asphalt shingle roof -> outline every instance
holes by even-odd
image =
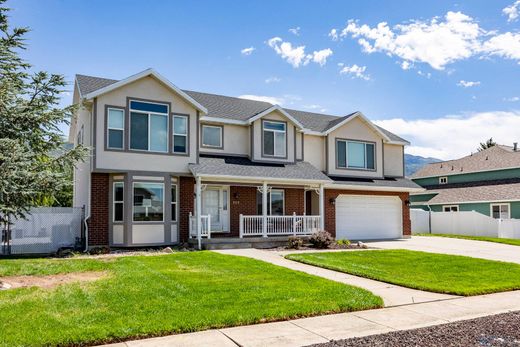
[[[418,185],[409,179],[397,177],[397,178],[372,179],[368,178],[360,178],[338,177],[330,176],[334,184],[350,185],[359,186],[382,187],[394,188],[421,189],[422,187]]]
[[[252,117],[273,106],[271,103],[266,102],[219,95],[187,90],[182,90],[208,110],[207,116],[245,121]],[[340,122],[354,115],[355,112],[342,117],[285,108],[283,109],[296,119],[307,129],[318,132],[323,132]],[[117,80],[96,77],[83,75],[76,75],[81,94],[85,95],[96,90],[117,82]],[[396,135],[380,127],[375,126],[387,135],[392,141],[407,142],[407,141]]]
[[[260,177],[284,179],[293,179],[315,181],[326,181],[330,180],[326,175],[309,163],[304,161],[293,164],[278,164],[256,163],[245,157],[219,156],[207,156],[201,155],[198,164],[188,164],[193,175],[221,175],[241,177],[247,178]]]
[[[429,164],[417,171],[412,177],[414,179],[423,177],[446,176],[456,174],[461,174],[482,171],[515,168],[520,167],[520,151],[514,151],[512,147],[500,145],[496,145],[487,149],[459,159]]]
[[[429,204],[444,204],[466,202],[498,201],[520,200],[520,183],[511,183],[507,184],[497,184],[455,188],[427,190],[427,194],[436,193],[438,194],[428,201]]]

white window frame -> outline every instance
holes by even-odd
[[[179,212],[178,207],[178,195],[179,197],[178,191],[178,187],[176,182],[172,181],[171,186],[173,189],[175,186],[175,201],[173,201],[174,196],[172,194],[170,201],[170,212],[171,210],[172,205],[175,205],[175,216],[172,215],[171,217],[171,221],[173,222],[177,222]]]
[[[223,127],[221,126],[215,126],[203,124],[201,129],[202,133],[201,138],[202,136],[202,146],[207,147],[213,148],[220,149],[223,147]],[[204,129],[207,128],[215,128],[219,130],[219,145],[215,146],[215,145],[208,144],[204,142]]]
[[[494,204],[490,204],[490,215],[493,219],[493,207],[495,206],[499,206],[499,214],[501,215],[502,212],[501,209],[502,206],[508,206],[508,214],[506,219],[510,219],[511,217],[511,208],[510,203],[492,203]],[[505,219],[503,218],[494,218],[497,219]]]
[[[283,208],[282,215],[285,215],[285,190],[283,189],[271,189],[269,196],[269,207],[270,214],[268,214],[272,216],[273,209],[272,206],[272,193],[274,192],[278,193],[281,192],[282,194],[282,203]]]
[[[165,186],[164,182],[150,181],[138,181],[132,183],[132,201],[131,199],[132,205],[132,223],[151,224],[155,224],[164,223],[165,217],[165,212],[166,214],[165,207],[166,202],[165,195]],[[162,185],[163,193],[163,209],[162,220],[154,221],[136,221],[134,220],[135,210],[135,184],[158,184]]]
[[[112,206],[112,222],[115,223],[123,223],[124,221],[125,214],[124,207],[125,209],[124,198],[125,193],[124,190],[124,182],[122,181],[115,181],[113,182],[112,201],[113,199]],[[115,220],[115,207],[117,203],[121,203],[123,207],[123,211],[122,220]],[[123,200],[116,200],[116,186],[120,184],[123,190]]]
[[[443,205],[442,208],[443,208],[443,212],[459,212],[459,205]],[[446,211],[446,209],[449,209],[449,211]],[[457,210],[452,210],[454,208]]]
[[[169,153],[169,122],[170,124],[169,117],[169,105],[165,103],[152,102],[144,100],[136,100],[130,99],[128,104],[129,106],[129,120],[130,124],[129,129],[129,149],[133,151],[147,152],[158,153]],[[148,142],[147,146],[149,148],[145,150],[141,149],[136,149],[131,147],[131,122],[132,112],[142,114],[146,114],[148,119]],[[151,115],[162,116],[166,117],[167,121],[166,122],[166,150],[162,151],[150,150],[151,136],[150,137],[151,125]],[[151,104],[161,105],[167,107],[167,113],[153,112],[132,109],[131,106],[132,101]]]
[[[185,115],[179,115],[175,114],[173,115],[172,126],[172,152],[178,154],[187,154],[189,150],[189,140],[188,136],[189,130],[189,117]],[[184,136],[186,140],[186,151],[182,152],[175,151],[175,142],[174,140],[175,136]],[[177,133],[175,131],[175,118],[184,118],[186,121],[186,132],[185,134]]]
[[[263,140],[262,147],[262,153],[264,157],[274,157],[283,158],[287,157],[287,143],[288,139],[287,138],[287,124],[284,122],[278,121],[264,120],[262,124],[262,136]],[[275,134],[273,134],[273,154],[266,154],[264,149],[265,143],[265,137],[264,135],[266,131],[277,133],[284,133],[284,153],[281,155],[276,153],[276,147],[277,142]],[[266,129],[265,126],[266,123],[278,124],[282,124],[284,126],[284,130]]]
[[[106,136],[107,149],[118,150],[124,150],[125,146],[125,114],[124,109],[121,108],[109,107],[107,109],[107,116],[106,114],[107,119],[106,123],[107,127]],[[110,110],[122,111],[123,113],[123,127],[121,128],[114,128],[109,126],[110,122],[109,123],[110,117]],[[115,147],[110,147],[109,136],[109,131],[111,130],[121,130],[123,134],[122,139],[122,146],[121,148]]]
[[[448,177],[446,176],[441,176],[443,177],[439,177],[439,184],[447,184],[448,182]]]
[[[345,160],[346,166],[339,166],[339,155],[338,146],[336,143],[336,160],[337,168],[342,169],[361,170],[372,171],[376,171],[376,143],[367,141],[352,140],[346,139],[337,139],[337,143],[341,142],[345,142]],[[350,166],[349,161],[348,151],[349,143],[360,143],[364,145],[365,158],[364,159],[364,167]],[[367,158],[368,158],[367,153],[368,153],[367,149],[367,144],[373,146],[373,152],[374,168],[368,168],[367,165],[368,161]]]
[[[77,139],[77,145],[83,145],[84,143],[84,125],[81,125],[79,132],[78,130]]]

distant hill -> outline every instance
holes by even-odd
[[[416,156],[408,154],[405,154],[405,174],[407,177],[411,175],[417,171],[425,165],[431,163],[439,162],[442,160],[438,159],[429,157],[427,158],[420,156]]]

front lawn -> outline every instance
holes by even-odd
[[[434,292],[468,296],[520,289],[520,265],[516,264],[460,256],[440,254],[403,250],[374,250],[366,251],[330,252],[298,254],[287,255],[286,258],[317,266],[407,287]]]
[[[495,237],[474,236],[470,236],[453,234],[436,234],[422,233],[420,234],[415,234],[412,236],[421,236],[444,237],[469,240],[484,241],[512,245],[516,246],[520,246],[520,239],[497,238]]]
[[[133,256],[103,259],[37,259],[0,260],[0,276],[23,275],[44,275],[88,271],[105,271],[109,276],[95,282],[65,284],[52,289],[33,288],[22,288],[0,291],[0,346],[70,345],[104,343],[142,337],[153,336],[277,320],[327,313],[349,311],[381,307],[382,300],[368,291],[247,258],[224,255],[212,252],[185,252],[166,255],[148,256]]]

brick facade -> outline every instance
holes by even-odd
[[[107,246],[109,243],[108,239],[109,219],[109,174],[105,173],[91,173],[91,195],[90,218],[88,221],[88,241],[89,247],[96,246]]]
[[[189,237],[189,212],[194,213],[194,190],[195,182],[194,178],[190,177],[179,177],[179,236],[180,242],[186,242]]]
[[[399,192],[384,192],[362,191],[343,190],[331,189],[325,189],[325,199],[324,203],[325,207],[325,230],[332,234],[335,238],[336,232],[336,206],[330,203],[331,199],[336,199],[338,195],[342,194],[365,195],[390,196],[397,196],[401,199],[402,207],[403,237],[411,237],[411,224],[409,207],[406,202],[409,201],[409,193]]]
[[[231,203],[230,208],[230,233],[224,235],[232,237],[239,237],[239,224],[240,214],[247,215],[257,215],[257,187],[235,186],[230,186],[230,199]]]

